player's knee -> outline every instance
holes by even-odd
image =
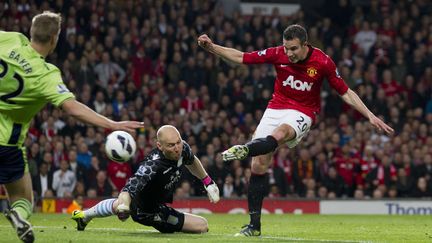
[[[257,156],[252,159],[251,171],[256,174],[263,174],[267,172],[269,165],[269,159],[267,155],[262,155],[264,156]]]
[[[208,232],[209,228],[208,227],[208,223],[207,219],[206,219],[202,217],[201,216],[198,224],[197,222],[197,233],[204,233]]]
[[[287,124],[281,124],[280,126],[276,128],[272,134],[273,137],[277,140],[279,144],[284,143],[295,138],[296,134],[295,130],[289,125]]]

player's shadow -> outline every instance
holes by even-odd
[[[177,233],[162,233],[155,231],[141,231],[137,232],[122,232],[118,234],[124,236],[136,237],[140,236],[144,237],[153,238],[169,238],[172,236],[176,238],[177,239],[201,239],[203,236],[203,234],[187,234],[179,232]]]

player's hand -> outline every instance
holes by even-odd
[[[205,188],[207,192],[208,197],[211,203],[217,203],[220,199],[219,190],[216,184],[217,183],[212,182],[212,183],[206,186]]]
[[[372,116],[369,120],[372,125],[376,128],[379,130],[377,131],[383,131],[390,135],[394,133],[394,129],[389,126],[386,124],[379,118],[375,116]]]
[[[204,49],[208,51],[212,51],[211,50],[213,43],[211,39],[205,34],[204,34],[198,37],[198,45]]]
[[[117,215],[118,219],[122,221],[126,221],[129,218],[130,214],[130,207],[125,204],[121,204],[117,206]]]
[[[126,131],[130,133],[134,131],[136,129],[143,128],[144,126],[144,122],[132,121],[122,121],[120,122],[115,122],[112,127],[111,130],[119,130]]]

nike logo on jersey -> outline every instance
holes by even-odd
[[[281,64],[280,67],[288,67],[288,65]]]
[[[264,50],[262,50],[257,53],[259,57],[260,56],[266,55],[266,53],[267,49]]]
[[[291,75],[284,81],[283,82],[283,86],[289,86],[293,89],[303,91],[310,91],[312,87],[313,83],[310,83],[299,80],[294,80],[294,76],[292,75]]]

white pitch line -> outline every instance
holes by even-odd
[[[291,241],[319,242],[325,242],[346,243],[371,243],[371,241],[363,241],[341,240],[333,240],[311,239],[299,238],[291,237],[287,237],[267,236],[261,236],[257,238],[276,240]],[[116,228],[98,228],[92,227],[87,230],[91,231],[95,230],[110,231],[119,231],[132,230],[138,232],[149,232],[156,233],[160,231],[154,230],[138,229]],[[34,229],[65,229],[64,227],[54,226],[33,226]],[[219,236],[229,237],[233,237],[233,235],[231,234],[206,233],[206,235]],[[12,226],[6,225],[0,225],[0,228],[9,228]]]

